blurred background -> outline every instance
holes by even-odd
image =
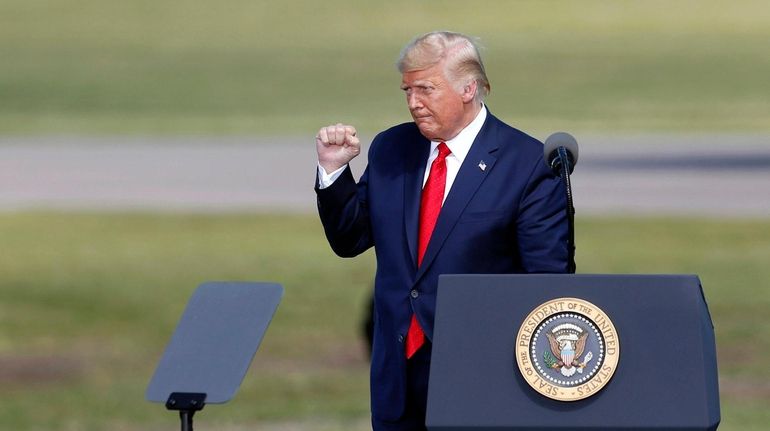
[[[374,269],[372,252],[350,261],[332,255],[314,211],[314,135],[320,126],[340,121],[356,125],[366,141],[385,127],[409,120],[394,63],[402,46],[416,35],[440,28],[478,36],[493,89],[487,103],[494,115],[540,139],[559,129],[573,133],[582,147],[574,179],[578,273],[694,273],[700,276],[716,329],[723,430],[764,430],[770,422],[770,369],[761,364],[770,352],[770,129],[770,5],[765,1],[497,1],[387,2],[211,0],[1,0],[0,19],[0,430],[161,430],[178,428],[177,416],[143,400],[145,387],[195,286],[207,280],[273,281],[286,287],[284,299],[237,397],[226,406],[208,406],[195,420],[201,430],[364,430],[368,428],[368,355],[361,328]],[[661,352],[659,367],[687,361],[687,352]],[[366,160],[356,160],[358,175]]]

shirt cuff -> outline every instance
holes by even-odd
[[[327,173],[325,169],[318,163],[318,169],[319,189],[324,189],[332,185],[336,179],[340,176],[347,166],[347,164],[331,173]]]

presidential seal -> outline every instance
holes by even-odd
[[[520,328],[516,338],[515,360],[522,375],[530,386],[544,396],[561,401],[574,401],[586,398],[596,394],[608,383],[617,368],[620,348],[617,332],[609,317],[595,305],[585,300],[573,298],[558,298],[540,305],[527,316]]]

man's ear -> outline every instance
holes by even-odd
[[[470,80],[463,88],[462,95],[461,93],[463,103],[470,103],[475,99],[477,91],[477,84],[476,80]]]

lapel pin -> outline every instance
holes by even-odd
[[[485,170],[487,166],[486,164],[482,159],[478,165],[479,167],[482,171],[486,171]]]

